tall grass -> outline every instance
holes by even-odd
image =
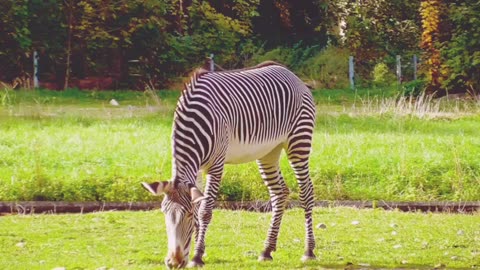
[[[134,201],[154,199],[140,188],[139,182],[168,179],[171,170],[170,137],[173,112],[179,92],[86,92],[75,90],[64,92],[42,91],[14,92],[16,97],[9,107],[0,106],[0,200]],[[457,201],[480,200],[480,139],[478,132],[480,106],[477,101],[433,100],[423,95],[417,99],[387,96],[386,91],[378,90],[353,93],[348,91],[314,91],[318,111],[311,162],[311,173],[315,188],[316,199],[390,200],[409,201],[453,200]],[[268,199],[268,193],[259,176],[255,163],[227,166],[219,197],[225,200]],[[284,156],[281,161],[282,170],[294,199],[298,198],[298,186]],[[107,102],[112,98],[118,99],[120,106],[112,106]]]

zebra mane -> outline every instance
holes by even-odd
[[[227,70],[214,71],[210,71],[206,69],[203,67],[198,68],[193,71],[189,82],[184,84],[184,91],[188,91],[194,88],[196,83],[198,80],[200,78],[207,74],[216,72],[217,73],[233,73],[251,70],[265,67],[270,66],[280,66],[286,68],[288,68],[286,66],[280,63],[274,61],[268,60],[263,62],[262,62],[254,66],[237,69]]]

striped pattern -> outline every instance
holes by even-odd
[[[207,176],[204,193],[205,198],[194,212],[196,217],[195,228],[196,233],[195,254],[191,263],[194,267],[203,265],[202,257],[205,250],[205,234],[212,217],[212,211],[219,187],[225,163],[240,163],[256,160],[263,180],[268,188],[271,198],[273,214],[264,249],[260,256],[261,261],[271,259],[271,252],[275,251],[280,224],[288,196],[288,189],[279,169],[279,158],[281,151],[285,150],[297,178],[300,189],[300,199],[305,210],[306,242],[304,259],[315,258],[313,251],[315,247],[312,225],[313,189],[309,174],[309,158],[315,115],[315,108],[310,91],[301,80],[286,68],[275,63],[265,63],[251,69],[212,73],[201,73],[194,76],[184,91],[177,105],[174,122],[172,138],[173,158],[173,182],[176,190],[186,190],[195,186],[199,171],[204,171]],[[167,194],[165,198],[166,206],[174,206],[164,210],[166,213],[180,209],[187,212],[194,207],[185,202],[188,192],[179,192],[184,198],[180,200]],[[166,219],[172,219],[177,216],[167,214]],[[187,235],[183,239],[192,237]],[[186,234],[191,233],[185,229]],[[184,254],[189,254],[185,249]]]

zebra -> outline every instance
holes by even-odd
[[[216,72],[201,71],[192,76],[190,83],[186,84],[175,111],[172,135],[172,178],[168,181],[149,183],[142,182],[142,186],[154,195],[165,195],[161,205],[161,210],[165,215],[166,227],[168,239],[168,252],[164,262],[169,268],[200,267],[204,265],[205,237],[211,219],[225,164],[238,164],[256,160],[263,180],[268,189],[273,214],[264,247],[258,258],[259,261],[273,260],[271,252],[276,251],[277,239],[282,218],[287,202],[289,192],[279,167],[280,154],[284,148],[299,185],[301,205],[305,212],[305,252],[301,261],[315,259],[315,242],[312,224],[312,213],[314,204],[313,187],[309,174],[309,162],[315,118],[315,107],[310,89],[292,72],[282,65],[269,61],[247,69]],[[201,171],[207,175],[203,194],[196,185],[201,179]],[[195,231],[194,257],[189,261],[190,245],[193,231]]]

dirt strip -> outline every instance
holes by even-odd
[[[83,213],[115,210],[120,211],[128,210],[129,211],[142,211],[156,209],[160,208],[162,202],[133,202],[129,203],[95,202],[67,202],[45,201],[25,201],[23,202],[0,202],[0,214],[29,214],[52,213]],[[431,212],[468,213],[476,212],[480,212],[480,202],[396,202],[374,201],[316,201],[315,207],[335,207],[342,206],[360,208],[382,208],[388,210],[412,211]],[[217,208],[221,209],[253,211],[260,212],[266,212],[271,211],[271,206],[269,202],[257,201],[231,202],[232,201],[218,201]],[[300,201],[292,201],[288,203],[288,208],[301,207]]]

